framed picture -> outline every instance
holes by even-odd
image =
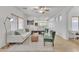
[[[33,25],[34,24],[34,20],[27,20],[27,25]]]

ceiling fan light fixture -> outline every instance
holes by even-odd
[[[50,10],[45,6],[37,6],[33,9],[35,10],[39,13],[43,14],[48,12]]]
[[[42,9],[41,11],[40,9],[39,13],[43,13]]]

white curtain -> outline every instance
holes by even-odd
[[[18,29],[23,29],[24,27],[24,22],[23,18],[20,18],[19,16],[18,21]]]

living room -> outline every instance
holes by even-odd
[[[66,47],[68,50],[68,51],[73,51],[73,49],[76,49],[78,50],[75,51],[79,51],[78,49],[76,48],[75,48],[72,46],[74,44],[75,41],[73,41],[73,44],[71,44],[70,40],[71,38],[71,42],[73,40],[76,40],[77,36],[76,38],[77,35],[74,35],[74,33],[78,33],[78,28],[76,29],[75,30],[73,25],[72,27],[71,19],[74,20],[72,19],[76,19],[78,18],[79,14],[78,15],[79,11],[79,7],[75,6],[3,6],[5,7],[0,7],[0,13],[1,17],[0,24],[0,45],[1,51],[28,51],[26,52],[31,51],[54,51],[52,52],[57,51],[66,51]],[[70,47],[69,50],[67,46],[69,44],[70,44],[69,48],[71,45],[72,47],[72,50],[70,50]],[[62,48],[64,47],[64,43],[66,43],[65,45],[66,45],[65,48]],[[52,32],[54,37],[52,38]],[[50,39],[53,39],[53,41],[51,40]],[[67,41],[68,41],[67,44],[66,41]],[[76,42],[77,44],[79,43],[77,42]],[[74,16],[73,18],[71,17]],[[49,41],[47,42],[44,41]],[[77,17],[75,17],[76,15]],[[61,46],[62,44],[63,46]],[[63,49],[60,49],[61,48]]]

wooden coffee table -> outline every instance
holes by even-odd
[[[38,33],[33,33],[31,37],[31,41],[34,42],[38,42]]]

